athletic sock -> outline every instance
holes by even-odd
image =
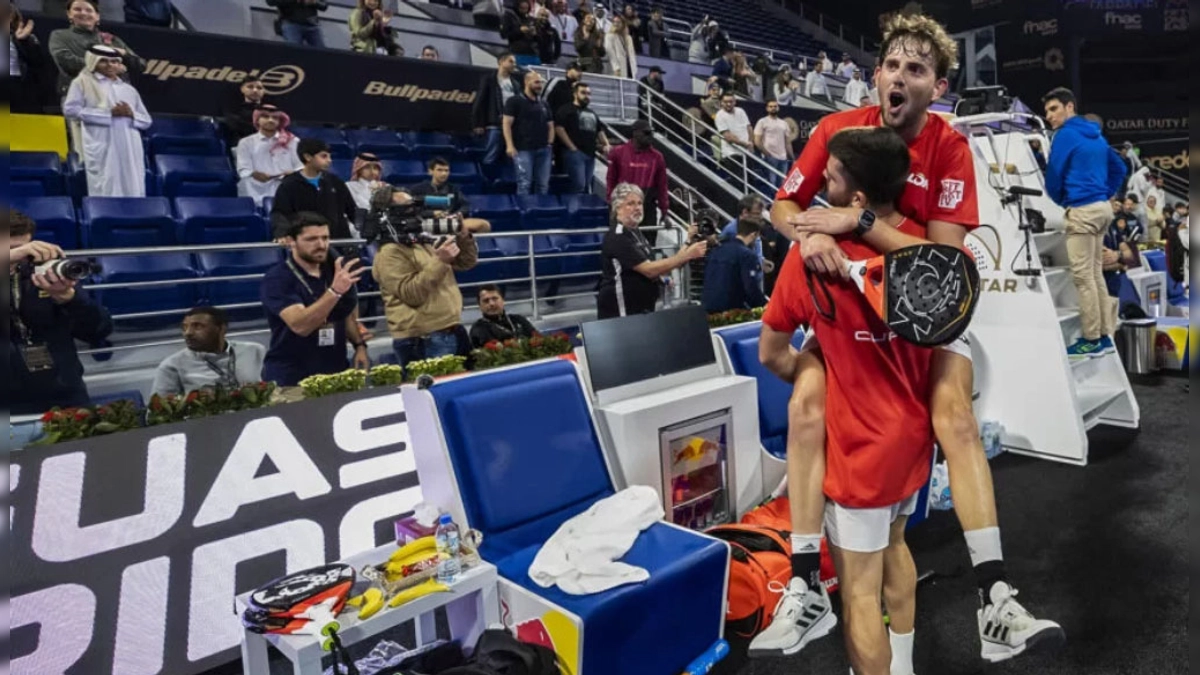
[[[1007,581],[1000,540],[1000,531],[997,526],[964,532],[982,601],[985,606],[991,604],[991,590],[996,583]]]
[[[895,633],[889,628],[889,637],[892,656],[890,670],[890,675],[914,675],[913,650],[915,632],[904,634]]]
[[[799,534],[793,533],[790,538],[792,551],[791,562],[793,577],[802,578],[811,590],[817,591],[820,583],[820,558],[821,534]]]

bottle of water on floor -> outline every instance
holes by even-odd
[[[435,535],[436,545],[439,557],[439,561],[437,577],[439,582],[449,585],[457,581],[461,571],[460,553],[461,554],[459,527],[453,522],[450,514],[441,514]]]

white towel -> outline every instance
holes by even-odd
[[[595,503],[585,512],[565,522],[541,548],[529,569],[529,577],[542,588],[557,585],[565,594],[584,595],[604,591],[624,584],[641,582],[650,578],[645,569],[617,561],[629,551],[640,532],[665,516],[658,493],[651,487],[633,486]]]

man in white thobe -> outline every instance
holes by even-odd
[[[855,107],[860,107],[862,99],[869,96],[869,89],[867,84],[862,78],[861,70],[856,68],[851,75],[849,80],[846,85],[843,98],[844,102]]]
[[[85,67],[72,82],[63,103],[64,117],[80,121],[82,141],[79,145],[86,173],[89,196],[122,197],[144,197],[146,193],[144,153],[140,131],[151,127],[152,120],[135,88],[120,79],[122,57],[120,51],[98,43],[90,47],[85,55]]]
[[[850,54],[844,53],[842,57],[842,61],[837,66],[836,71],[839,76],[848,80],[850,79],[854,71],[858,70]]]
[[[236,168],[239,176],[238,195],[253,198],[257,206],[261,206],[264,198],[274,196],[283,177],[302,168],[296,150],[300,140],[287,130],[291,119],[274,105],[264,105],[253,113],[253,123],[259,132],[240,140],[236,148]]]

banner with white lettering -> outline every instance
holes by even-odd
[[[11,511],[11,666],[13,675],[104,675],[189,675],[235,660],[242,633],[233,609],[233,598],[285,573],[335,560],[393,541],[393,520],[410,512],[421,497],[399,389],[376,389],[14,452],[10,471]]]
[[[1005,85],[1010,93],[1018,97],[1037,112],[1041,113],[1041,98],[1054,87],[1071,86],[1071,72],[1068,57],[1070,53],[1068,27],[1059,17],[1054,6],[1032,9],[1025,18],[998,26],[996,30],[996,52],[999,68],[999,81]]]
[[[1189,180],[1190,156],[1190,137],[1189,112],[1185,101],[1154,100],[1141,104],[1094,102],[1086,110],[1097,114],[1102,118],[1105,137],[1112,144],[1116,145],[1128,141],[1134,144],[1143,163],[1155,170],[1173,173],[1183,180]]]

